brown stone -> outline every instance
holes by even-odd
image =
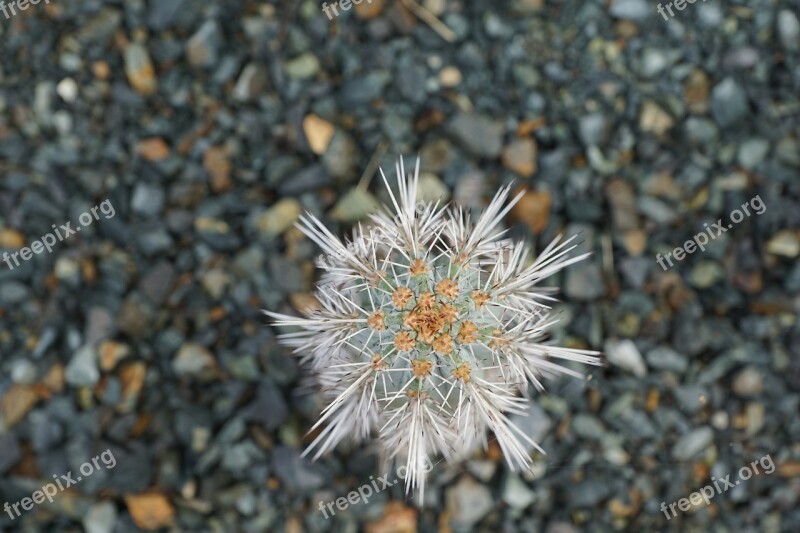
[[[17,230],[5,228],[7,229],[0,229],[0,248],[13,249],[19,249],[25,246],[26,241],[24,235]]]
[[[153,162],[162,161],[169,157],[170,153],[170,149],[166,142],[161,137],[151,137],[153,138],[144,139],[140,141],[137,147],[137,151],[145,160]]]
[[[401,502],[397,501],[395,502],[389,502],[384,509],[383,515],[380,520],[366,524],[365,533],[416,533],[417,529],[417,511]]]
[[[354,5],[355,15],[362,20],[368,20],[377,17],[383,12],[385,4],[385,0],[372,0],[372,2],[364,1]]]
[[[689,111],[696,114],[701,114],[707,112],[709,108],[709,88],[710,84],[709,79],[705,72],[699,68],[695,68],[691,73],[684,84],[684,97]]]
[[[523,177],[530,177],[537,171],[537,164],[536,160],[537,154],[537,146],[535,142],[532,138],[524,138],[515,140],[505,147],[502,154],[502,164],[507,168],[515,172]]]
[[[311,149],[315,154],[320,155],[325,153],[333,136],[335,129],[334,125],[318,116],[313,114],[308,114],[303,121],[303,131]]]
[[[0,408],[5,422],[5,426],[9,429],[25,418],[27,414],[34,406],[37,402],[39,398],[35,391],[34,387],[20,384],[14,384],[8,389],[0,403]]]
[[[215,193],[223,192],[231,188],[233,184],[231,178],[232,165],[229,160],[226,152],[222,147],[216,146],[212,146],[207,149],[203,156],[203,163],[204,167],[211,177],[211,188]]]
[[[524,222],[529,228],[532,233],[536,235],[541,234],[548,225],[551,200],[551,196],[549,192],[528,190],[512,210],[512,214],[515,218]]]
[[[163,528],[171,524],[175,515],[175,510],[165,495],[158,493],[147,493],[149,494],[129,495],[125,496],[125,500],[130,514],[137,526],[142,529],[149,530],[154,530]]]

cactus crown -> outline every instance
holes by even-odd
[[[305,452],[315,449],[315,460],[347,436],[360,441],[376,434],[386,458],[406,463],[406,491],[418,488],[421,499],[429,456],[440,453],[450,462],[481,444],[487,446],[486,429],[492,430],[511,468],[526,468],[533,464],[524,442],[543,450],[509,420],[508,415],[525,413],[529,401],[521,397],[531,382],[542,391],[541,379],[560,373],[581,377],[577,372],[554,363],[553,358],[598,364],[595,352],[554,347],[543,343],[554,320],[549,316],[552,289],[538,287],[538,282],[589,254],[569,258],[574,237],[562,242],[557,238],[529,265],[527,246],[505,239],[497,227],[520,196],[507,203],[510,187],[502,188],[473,225],[463,209],[416,203],[419,161],[414,173],[406,177],[401,158],[397,165],[398,195],[393,194],[385,175],[381,172],[394,208],[372,216],[372,226],[366,233],[360,225],[347,247],[311,214],[301,218],[299,228],[328,254],[328,260],[317,262],[324,272],[316,294],[321,306],[303,319],[269,312],[276,325],[300,327],[299,331],[280,335],[310,365],[328,402],[314,428],[327,424]]]

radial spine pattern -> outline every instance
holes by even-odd
[[[316,459],[346,437],[358,441],[376,437],[386,457],[406,465],[405,491],[418,490],[422,499],[426,468],[439,453],[452,462],[487,441],[487,429],[493,433],[511,469],[528,468],[533,463],[526,444],[542,449],[510,421],[509,415],[526,413],[530,401],[525,398],[529,383],[542,390],[542,379],[559,374],[582,375],[555,362],[560,359],[598,365],[597,352],[556,347],[546,343],[547,330],[555,321],[550,315],[553,289],[539,287],[540,281],[590,254],[571,257],[575,236],[563,242],[557,238],[529,265],[529,247],[504,238],[498,225],[520,196],[508,201],[510,187],[501,189],[473,225],[463,209],[416,202],[419,160],[414,173],[406,177],[402,159],[397,164],[398,193],[394,193],[381,170],[393,206],[373,216],[370,228],[357,227],[351,242],[343,243],[312,215],[302,217],[298,227],[327,254],[318,264],[324,272],[316,293],[321,308],[302,318],[268,312],[276,325],[300,328],[280,336],[311,368],[327,401],[315,428],[324,427],[305,453],[313,452]]]

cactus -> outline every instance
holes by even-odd
[[[529,383],[543,391],[542,379],[559,374],[582,375],[553,361],[558,359],[598,365],[597,352],[556,347],[546,343],[548,329],[554,322],[548,304],[555,289],[538,287],[542,280],[589,255],[570,256],[575,236],[563,242],[557,237],[530,265],[528,246],[505,239],[497,227],[521,195],[507,202],[511,187],[501,189],[473,225],[463,209],[416,202],[419,160],[414,173],[406,176],[401,158],[397,165],[398,194],[394,194],[381,170],[393,207],[372,216],[369,230],[359,225],[347,246],[310,213],[300,218],[298,227],[326,253],[329,259],[317,262],[324,272],[316,293],[321,307],[302,318],[267,312],[277,326],[293,326],[299,330],[279,336],[309,365],[328,403],[312,430],[325,426],[306,451],[316,459],[347,437],[361,442],[375,435],[386,459],[406,464],[405,489],[423,496],[426,468],[432,455],[440,454],[451,463],[479,445],[487,446],[487,429],[493,433],[511,469],[528,468],[533,464],[524,442],[544,451],[510,421],[509,415],[526,413],[530,401],[526,398]]]

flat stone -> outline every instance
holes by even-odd
[[[459,113],[447,126],[447,131],[453,140],[473,156],[489,158],[497,158],[503,149],[502,140],[504,129],[502,123],[482,115]]]
[[[627,339],[623,340],[610,340],[605,341],[605,352],[609,362],[626,370],[632,373],[638,377],[644,377],[647,373],[647,368],[639,351],[633,341]]]

